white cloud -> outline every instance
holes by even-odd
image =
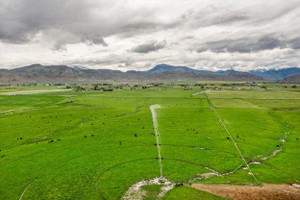
[[[113,1],[95,0],[72,0],[64,1],[54,0],[50,1],[46,0],[37,1],[33,0],[2,0],[0,4],[0,67],[10,68],[34,63],[49,64],[78,64],[94,68],[105,68],[126,70],[150,68],[157,64],[162,63],[191,66],[200,69],[225,69],[233,66],[238,69],[245,70],[261,67],[299,66],[300,57],[299,40],[300,8],[299,1],[295,0],[282,1],[278,0],[269,1],[211,0],[198,1],[192,0],[182,1],[176,0],[154,1],[138,0],[117,0]]]

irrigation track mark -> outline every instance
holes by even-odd
[[[216,110],[217,109],[213,109],[215,113],[219,119],[220,123],[221,123],[228,134],[230,136],[231,140],[232,141],[240,156],[246,165],[250,173],[258,184],[260,184],[260,183],[255,176],[249,166],[241,152],[235,141],[230,133],[226,127],[226,125],[225,127],[219,115]]]
[[[128,113],[120,114],[121,115],[116,115],[116,117],[123,117],[135,114],[139,112],[140,112],[140,111],[143,106],[138,106],[137,108],[136,106],[136,110],[132,112]]]
[[[53,150],[57,149],[64,148],[72,146],[72,145],[61,145],[63,146],[54,147],[47,150],[35,152],[36,153],[29,154],[15,160],[13,160],[4,164],[1,164],[1,167],[12,164],[13,163],[24,159],[30,157],[34,156],[41,153],[47,153]],[[213,149],[205,147],[204,146],[202,150],[206,150],[211,151],[220,152],[233,155],[239,157],[239,155],[229,152],[217,149]],[[198,148],[198,146],[181,145],[171,144],[161,144],[161,146],[170,146],[179,147],[194,148]],[[73,145],[76,144],[81,143],[79,142],[75,143]]]
[[[42,107],[28,107],[28,109],[18,109],[11,111],[0,112],[0,116],[15,115],[13,114],[23,113],[31,111],[35,111],[49,108],[54,108],[58,106],[58,105],[62,103],[57,103],[50,106]]]
[[[227,178],[223,176],[223,174],[217,171],[211,167],[200,163],[197,163],[193,162],[180,159],[171,159],[165,158],[165,160],[170,160],[183,162],[188,163],[194,165],[200,166],[214,173],[219,176],[223,177],[229,184],[230,182]],[[188,183],[193,181],[197,179],[197,178],[198,177],[187,180],[181,182],[185,182]]]
[[[214,107],[211,107],[211,109],[213,109],[218,118],[220,123],[224,128],[231,139],[231,140],[233,143],[241,158],[246,165],[250,173],[258,184],[261,185],[261,184],[257,179],[250,168],[249,164],[247,163],[238,146],[237,145],[237,144],[228,130],[224,124],[222,120]],[[212,106],[212,105],[207,95],[206,95],[208,103]]]
[[[210,92],[210,90],[205,90],[207,91],[196,92],[198,93],[193,93],[192,96],[193,96],[207,92]]]
[[[99,181],[101,177],[102,176],[107,172],[112,169],[116,167],[120,166],[124,164],[131,163],[139,161],[152,160],[156,159],[154,158],[142,158],[138,159],[135,159],[122,162],[116,164],[112,166],[111,166],[100,173],[97,177],[95,182],[96,190],[96,191],[101,198],[105,200],[107,200],[98,188]],[[177,161],[187,163],[193,165],[200,166],[207,169],[208,170],[216,173],[221,175],[225,180],[229,180],[228,179],[224,177],[224,175],[219,172],[218,172],[211,167],[200,163],[197,163],[185,160],[170,158],[163,158],[166,160],[173,161]],[[225,175],[229,174],[227,173],[232,173],[239,169],[241,166],[236,169],[232,171],[228,172],[225,172]],[[188,183],[192,181],[190,178],[189,180],[184,180],[180,182],[184,183]]]
[[[159,134],[158,129],[157,122],[155,110],[156,108],[160,108],[160,105],[151,105],[150,108],[152,115],[153,124],[155,132],[156,142],[156,144],[158,152],[158,158],[160,167],[160,171],[161,177],[163,177],[162,166],[162,164],[160,150]]]
[[[289,132],[285,132],[283,137],[278,140],[281,141],[280,148],[272,152],[273,153],[269,156],[267,156],[261,159],[263,161],[267,160],[275,156],[280,152],[282,152],[284,143],[286,142],[287,135],[291,134]]]
[[[85,153],[79,155],[71,158],[71,159],[66,160],[59,163],[53,166],[49,167],[43,171],[35,177],[32,180],[26,187],[22,193],[19,199],[20,200],[21,200],[23,196],[31,184],[32,184],[40,177],[45,174],[50,170],[54,168],[62,165],[78,158],[91,155],[95,153],[108,150],[118,149],[129,148],[138,147],[153,146],[151,145],[131,145],[133,146],[119,147],[115,147],[103,149],[98,150]]]
[[[19,199],[20,200],[21,200],[23,196],[28,188],[38,177],[37,177],[31,181],[26,187],[22,193]]]
[[[111,169],[115,167],[120,166],[124,164],[138,161],[153,160],[153,158],[141,158],[143,159],[138,159],[130,160],[119,163],[116,164],[106,169],[99,174],[96,179],[95,183],[96,191],[101,198],[105,200],[107,199],[103,196],[98,188],[98,183],[101,176],[105,173]]]
[[[186,145],[170,144],[161,144],[161,146],[168,146],[175,147],[188,148],[197,149],[211,151],[220,152],[232,155],[237,157],[241,157],[235,153],[233,153],[226,151],[215,149],[204,147],[194,146]]]

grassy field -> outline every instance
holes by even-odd
[[[1,95],[8,92],[35,90],[62,89],[62,86],[54,87],[37,86],[0,87],[0,199],[6,200],[23,199],[126,199],[135,184],[141,184],[139,190],[132,195],[145,199],[223,199],[217,196],[188,187],[190,183],[258,184],[269,183],[296,183],[300,181],[300,95],[299,86],[294,88],[268,84],[266,91],[251,86],[242,88],[227,86],[217,90],[212,88],[221,87],[222,83],[216,83],[208,87],[174,85],[164,85],[142,89],[136,86],[134,91],[128,87],[110,92],[89,91],[79,92],[68,91],[13,95]],[[155,130],[150,105],[161,105],[155,110],[157,125],[157,133]],[[167,189],[166,183],[152,183],[154,178],[162,176],[160,170],[171,188]],[[191,95],[202,91],[206,91],[195,95]]]

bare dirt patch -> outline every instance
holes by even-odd
[[[293,108],[287,108],[285,109],[280,109],[278,110],[285,111],[292,111],[297,109]]]
[[[214,194],[220,196],[237,200],[294,200],[300,200],[300,188],[298,184],[289,184],[291,185],[283,184],[282,185],[276,184],[267,184],[262,187],[252,186],[246,186],[226,185],[204,184],[192,184],[191,187]]]

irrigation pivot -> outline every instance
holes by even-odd
[[[158,152],[158,157],[160,169],[160,177],[162,178],[163,176],[161,156],[160,149],[159,134],[157,122],[155,110],[156,108],[160,108],[160,105],[151,105],[150,108],[152,116],[153,123],[155,134],[156,140],[156,144]]]

